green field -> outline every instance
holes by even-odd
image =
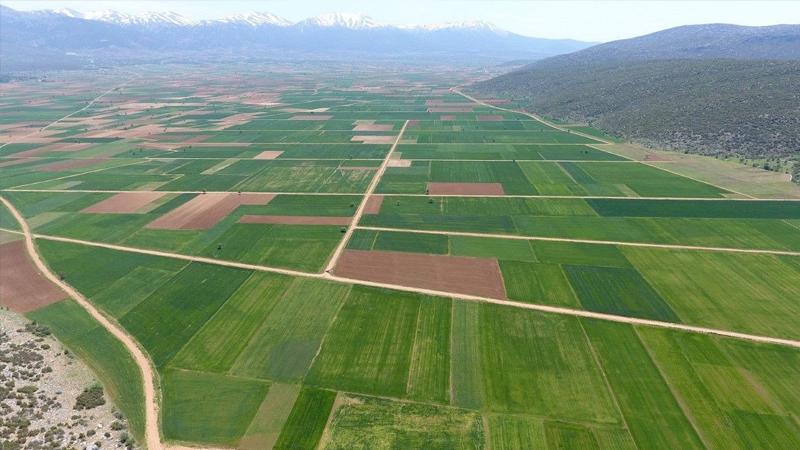
[[[520,105],[499,100],[500,110],[450,91],[501,68],[419,68],[401,60],[390,70],[317,61],[296,65],[276,60],[273,64],[135,66],[142,76],[121,84],[118,73],[59,74],[46,82],[19,80],[0,100],[0,134],[18,137],[0,149],[0,194],[20,210],[36,236],[36,248],[50,268],[135,339],[153,364],[162,440],[180,446],[248,449],[581,449],[800,448],[800,353],[795,347],[667,328],[679,324],[784,339],[800,339],[800,202],[770,186],[768,198],[744,198],[737,174],[679,170],[618,145],[599,142],[610,137],[582,124],[556,127],[510,110]],[[489,302],[467,297],[340,278],[324,270],[340,245],[349,250],[450,256],[495,260],[506,292]],[[141,373],[124,346],[73,300],[63,300],[27,313],[89,364],[140,443],[146,425]],[[164,215],[224,192],[274,194],[265,204],[238,206],[208,226],[167,229],[148,226]],[[90,212],[85,209],[128,190],[164,194],[131,212]],[[428,183],[499,183],[505,195],[430,195]],[[372,202],[354,226],[308,224],[320,219],[349,224],[369,193],[382,196],[378,209]],[[420,267],[396,267],[435,277],[451,276],[435,263],[420,262]],[[0,207],[0,229],[20,230],[9,211]],[[276,216],[271,223],[241,223],[244,216]],[[94,103],[97,86],[119,86]],[[647,319],[660,326],[631,325],[629,319]],[[23,236],[0,231],[0,243]],[[612,317],[585,319],[585,310]],[[674,153],[676,167],[689,164]]]

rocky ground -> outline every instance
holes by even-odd
[[[67,449],[136,448],[127,429],[127,424],[121,413],[116,410],[89,368],[58,342],[45,327],[33,323],[21,316],[5,310],[0,310],[0,450],[25,449]]]

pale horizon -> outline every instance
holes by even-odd
[[[413,0],[402,3],[370,2],[355,0],[336,1],[334,8],[331,1],[248,1],[238,0],[221,3],[208,1],[157,1],[11,0],[0,3],[14,9],[27,11],[48,9],[69,8],[84,13],[91,11],[110,9],[133,14],[149,11],[172,11],[192,20],[215,19],[248,12],[272,13],[294,22],[332,12],[342,12],[366,15],[379,22],[390,25],[423,25],[447,22],[486,21],[502,29],[526,36],[556,39],[573,39],[585,41],[602,42],[638,36],[677,26],[708,23],[724,23],[752,26],[761,26],[791,23],[786,18],[800,18],[800,2],[784,1],[755,2],[751,1],[722,2],[718,1],[675,1],[669,2],[589,1],[424,1]],[[596,19],[600,13],[604,18],[603,22]]]

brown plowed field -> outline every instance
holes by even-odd
[[[113,213],[122,214],[135,213],[149,204],[165,195],[166,192],[149,192],[129,192],[119,193],[92,205],[82,210],[85,213]]]
[[[440,118],[441,121],[454,121],[456,120],[456,116],[454,115],[441,115]]]
[[[503,116],[497,115],[480,115],[478,116],[477,117],[477,121],[502,121],[504,120]]]
[[[380,210],[382,203],[385,197],[381,195],[373,195],[368,198],[363,213],[366,214],[378,214]]]
[[[244,215],[239,219],[239,223],[258,224],[275,224],[298,225],[341,225],[345,226],[350,225],[352,217],[330,216],[290,216],[268,215]]]
[[[68,296],[40,273],[28,256],[24,240],[17,240],[0,245],[0,305],[5,306],[18,313],[24,313],[64,299]]]
[[[501,273],[496,259],[435,255],[416,253],[354,250],[344,250],[333,271],[335,275],[347,278],[472,295],[501,299],[505,299],[506,295]]]
[[[105,161],[108,158],[92,158],[90,159],[78,159],[62,161],[44,165],[36,168],[37,171],[51,172],[55,172],[89,166]]]
[[[352,131],[359,132],[378,132],[391,131],[394,129],[394,125],[388,124],[368,124],[362,123],[357,125],[353,127]]]
[[[241,205],[261,205],[266,204],[274,198],[274,194],[254,194],[215,193],[199,195],[175,209],[167,213],[148,224],[146,228],[157,229],[209,229]]]
[[[504,195],[503,185],[499,183],[456,183],[430,182],[427,185],[429,194],[438,195]]]
[[[356,135],[351,138],[351,141],[356,142],[360,142],[368,144],[391,144],[395,142],[396,136],[392,135]]]
[[[265,150],[267,151],[263,151],[254,157],[254,159],[267,160],[272,160],[278,158],[283,152],[284,151],[269,150]]]

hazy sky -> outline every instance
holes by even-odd
[[[141,1],[33,0],[1,0],[1,4],[17,9],[31,10],[67,7],[82,11],[101,9],[114,9],[126,12],[139,12],[151,10],[171,10],[193,19],[216,18],[249,11],[270,12],[294,21],[328,12],[346,12],[363,13],[381,22],[392,24],[415,24],[470,20],[485,20],[505,29],[529,36],[556,38],[570,38],[593,41],[606,41],[635,36],[679,25],[720,22],[747,25],[768,25],[782,23],[800,23],[800,0],[772,1],[540,1],[503,1],[481,0],[463,1],[441,0],[292,0],[243,0],[221,1],[203,0]]]

